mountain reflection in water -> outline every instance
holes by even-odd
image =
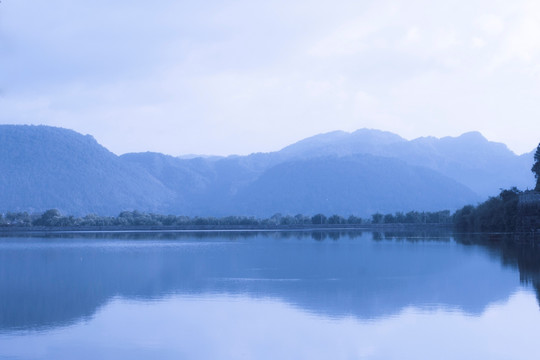
[[[40,330],[68,325],[93,316],[99,308],[118,298],[146,300],[161,299],[173,295],[206,296],[247,296],[257,299],[274,298],[311,313],[337,318],[352,316],[359,319],[372,319],[391,316],[410,306],[428,309],[445,308],[456,309],[473,315],[481,313],[491,304],[508,300],[520,287],[532,285],[538,297],[540,290],[540,250],[535,246],[514,244],[502,238],[438,233],[422,233],[418,234],[316,231],[312,232],[258,232],[78,234],[22,236],[6,236],[0,239],[0,333],[23,330]]]

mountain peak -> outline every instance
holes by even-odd
[[[396,139],[404,140],[402,137],[394,133],[387,131],[377,129],[367,128],[361,128],[349,133],[353,135],[357,135],[364,134],[362,135],[381,136],[386,136],[398,140]]]
[[[398,135],[390,132],[373,129],[362,128],[351,133],[343,131],[337,131],[316,135],[302,140],[284,148],[279,152],[283,155],[297,157],[301,157],[317,155],[350,155],[350,154],[371,152],[375,148],[392,144],[407,141]]]
[[[482,141],[486,142],[488,141],[480,132],[476,131],[471,131],[462,134],[456,138],[463,139],[468,139],[478,141]]]

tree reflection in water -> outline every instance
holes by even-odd
[[[99,308],[118,296],[145,300],[161,298],[168,295],[227,294],[277,298],[306,310],[330,316],[353,316],[363,319],[394,315],[407,306],[437,306],[457,308],[472,314],[479,314],[491,303],[507,299],[520,285],[533,285],[540,303],[540,249],[532,244],[517,244],[505,236],[458,234],[439,231],[401,232],[321,231],[272,232],[265,232],[97,233],[47,234],[4,236],[0,241],[0,332],[64,326],[93,316]]]

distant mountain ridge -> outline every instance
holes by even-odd
[[[252,183],[238,192],[235,200],[244,212],[249,211],[261,216],[272,212],[271,209],[279,207],[284,214],[313,214],[319,212],[323,203],[326,214],[358,214],[359,203],[363,208],[361,215],[365,216],[378,212],[386,213],[393,212],[397,209],[408,210],[419,208],[425,211],[435,211],[448,208],[455,208],[478,199],[477,195],[467,187],[439,173],[423,167],[411,166],[400,160],[363,154],[346,156],[338,158],[331,156],[292,161],[279,164],[266,171]]]
[[[69,214],[99,213],[103,214],[116,213],[121,208],[142,208],[151,211],[159,211],[166,204],[173,193],[145,171],[138,171],[122,162],[117,156],[98,144],[94,138],[88,135],[84,136],[71,130],[42,126],[31,126],[1,125],[0,130],[0,194],[0,212],[13,211],[41,211],[52,208],[57,208]]]
[[[376,212],[451,210],[496,194],[500,188],[514,186],[524,188],[533,186],[533,178],[529,170],[532,163],[532,153],[521,156],[514,155],[505,145],[487,141],[480,133],[466,133],[459,137],[423,138],[408,141],[395,134],[376,130],[362,129],[352,133],[338,131],[307,138],[273,153],[257,153],[245,156],[182,158],[156,153],[131,153],[117,156],[100,145],[90,136],[64,129],[44,126],[0,125],[0,211],[43,211],[50,208],[57,208],[65,213],[77,215],[91,213],[115,215],[124,210],[182,214],[192,216],[224,216],[228,215],[269,216],[275,213],[311,215],[317,213],[366,216]]]
[[[300,141],[285,148],[279,152],[285,153],[290,157],[309,157],[313,154],[332,154],[338,156],[357,154],[369,154],[400,159],[412,165],[423,166],[439,172],[458,181],[469,187],[483,198],[496,194],[500,188],[515,186],[522,188],[533,187],[533,182],[530,171],[533,161],[533,152],[518,156],[511,151],[502,143],[491,142],[486,139],[478,132],[465,133],[457,137],[444,137],[439,139],[432,137],[423,137],[408,141],[392,133],[376,130],[362,129],[352,133],[338,132],[319,135]]]

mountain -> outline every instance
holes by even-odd
[[[179,214],[209,216],[238,214],[235,204],[235,195],[239,189],[253,182],[263,171],[272,166],[266,163],[266,155],[253,155],[246,157],[235,156],[227,158],[205,158],[183,159],[157,153],[146,152],[121,155],[120,159],[127,165],[138,168],[151,174],[158,180],[174,192],[177,200],[168,207],[168,211]]]
[[[350,133],[340,131],[314,136],[273,153],[257,153],[246,156],[180,158],[157,153],[131,153],[117,156],[98,144],[93,137],[65,129],[42,126],[1,125],[0,131],[0,211],[40,211],[56,207],[64,213],[79,215],[88,213],[117,214],[124,209],[194,216],[212,216],[243,215],[270,216],[275,213],[312,215],[316,213],[368,216],[373,213],[418,210],[453,210],[470,203],[475,204],[490,195],[497,195],[499,188],[517,185],[522,188],[534,185],[530,169],[533,154],[517,156],[501,144],[490,142],[478,133],[469,133],[453,138],[421,138],[409,141],[389,132],[363,129]]]
[[[340,131],[336,131],[307,138],[286,147],[279,151],[279,155],[289,158],[309,158],[315,156],[321,156],[334,155],[341,156],[367,153],[375,155],[388,155],[388,152],[384,150],[389,146],[406,143],[407,141],[398,135],[384,131],[368,129],[360,129],[351,133]]]
[[[239,213],[268,216],[277,209],[286,214],[312,214],[316,213],[341,214],[353,214],[367,217],[376,212],[393,212],[397,209],[404,211],[416,210],[423,211],[435,211],[443,209],[454,209],[468,203],[475,203],[479,198],[474,192],[458,182],[427,168],[411,166],[400,160],[369,155],[355,155],[344,157],[332,156],[286,162],[275,166],[265,172],[252,183],[241,189],[234,199],[239,207]]]
[[[457,137],[444,137],[440,139],[432,137],[423,137],[408,141],[392,133],[376,130],[362,129],[352,133],[340,132],[318,135],[302,140],[283,149],[279,153],[284,154],[289,158],[309,158],[312,154],[344,156],[354,154],[368,154],[396,158],[413,165],[426,167],[452,178],[470,188],[482,197],[486,198],[497,194],[501,188],[508,188],[514,186],[523,189],[534,187],[534,180],[529,170],[532,165],[532,153],[518,156],[511,151],[503,143],[490,142],[477,132],[470,132]]]
[[[70,130],[44,126],[27,126],[1,125],[0,130],[0,194],[0,212],[21,211],[39,212],[52,208],[57,208],[67,214],[81,215],[89,213],[108,214],[117,214],[122,210],[130,209],[161,210],[174,194],[166,187],[145,171],[127,166],[115,155],[97,143],[93,137],[82,135]]]
[[[210,161],[203,159],[184,160],[156,153],[124,154],[121,159],[143,168],[179,194],[182,201],[172,207],[173,212],[191,215],[222,216],[232,214],[268,217],[277,212],[285,214],[312,214],[319,213],[354,214],[360,216],[368,216],[378,211],[388,212],[417,210],[430,211],[445,209],[456,209],[466,204],[479,202],[481,198],[467,187],[452,179],[428,168],[410,165],[401,160],[371,155],[325,156],[287,160],[279,154],[256,154],[245,157],[231,157]]]

